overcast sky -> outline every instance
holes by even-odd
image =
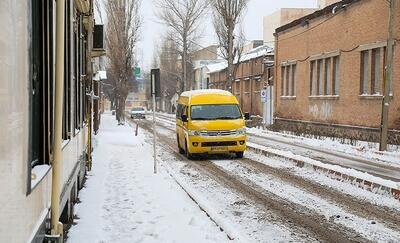
[[[263,39],[263,17],[272,13],[280,8],[285,8],[290,7],[294,8],[307,7],[317,7],[317,0],[250,0],[246,14],[243,20],[243,23],[246,39],[250,40],[257,39]],[[156,11],[154,4],[154,0],[142,0],[141,13],[144,21],[141,33],[141,40],[138,46],[138,57],[139,65],[146,69],[150,67],[154,49],[155,43],[160,40],[160,36],[164,33],[165,29],[163,25],[159,24],[157,19],[154,14]],[[216,43],[212,24],[206,20],[212,17],[209,17],[204,20],[204,37],[197,42],[204,46],[211,44]]]

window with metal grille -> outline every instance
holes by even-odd
[[[378,95],[382,94],[384,74],[385,70],[385,53],[386,47],[375,48],[361,51],[360,56],[360,95]]]
[[[295,88],[296,78],[296,66],[295,62],[290,64],[282,64],[281,67],[281,96],[294,97],[296,96]]]
[[[310,61],[310,96],[328,96],[339,95],[339,56],[330,56],[330,57],[315,59]]]

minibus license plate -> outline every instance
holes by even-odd
[[[224,151],[228,149],[227,147],[217,146],[215,147],[211,147],[211,151]]]

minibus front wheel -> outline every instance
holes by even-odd
[[[244,154],[244,152],[236,152],[235,155],[236,153],[236,158],[243,158]]]
[[[193,153],[192,155],[189,151],[189,149],[186,138],[185,140],[185,147],[186,157],[190,160],[194,159],[193,158]]]
[[[185,154],[185,150],[181,148],[183,147],[180,146],[180,141],[178,133],[177,136],[177,142],[180,155],[181,154]]]

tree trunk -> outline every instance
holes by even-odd
[[[233,30],[232,26],[234,25],[229,25],[228,30],[228,74],[227,72],[228,78],[227,76],[226,90],[230,91],[231,92],[233,91],[232,87],[233,79],[233,63],[234,59],[233,52]]]
[[[113,97],[110,101],[110,108],[111,110],[115,110],[115,100]]]
[[[117,121],[119,121],[119,116],[117,111],[119,106],[119,102],[118,97],[116,97],[114,98],[114,102],[115,108],[114,106],[115,112],[115,116]]]
[[[117,113],[118,121],[119,124],[123,124],[125,120],[125,114],[124,116],[125,106],[125,99],[123,97],[119,97],[118,103],[118,105],[119,103],[118,108],[116,112]]]

